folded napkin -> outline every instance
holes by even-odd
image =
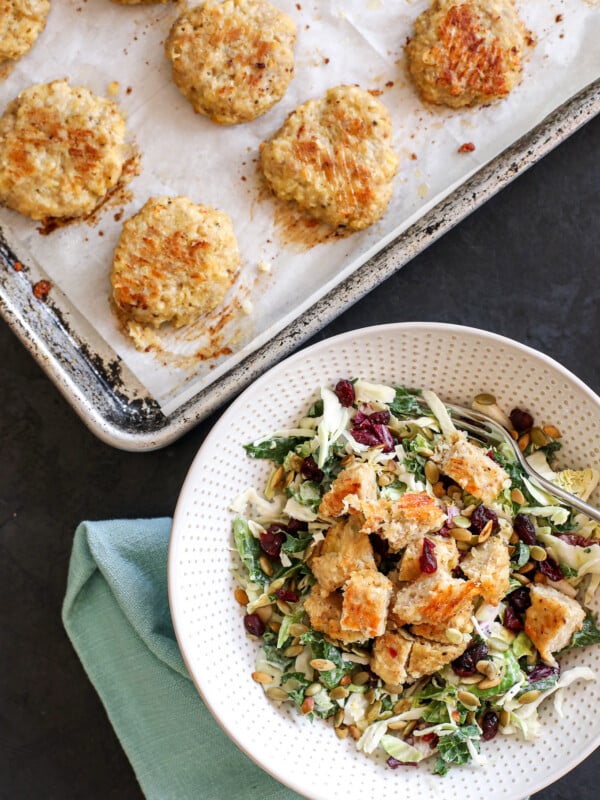
[[[62,617],[67,633],[103,703],[112,724],[148,800],[299,800],[299,795],[281,785],[249,760],[228,738],[205,707],[188,675],[176,642],[169,611],[167,591],[167,554],[171,519],[82,522],[75,534]]]

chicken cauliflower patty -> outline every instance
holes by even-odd
[[[127,155],[125,121],[115,102],[94,94],[86,87],[71,87],[66,80],[58,80],[50,83],[34,85],[24,90],[9,104],[0,120],[0,203],[36,220],[51,218],[79,218],[91,213],[120,180]]]
[[[227,214],[204,205],[195,204],[186,197],[150,198],[139,212],[124,223],[122,232],[114,254],[111,275],[113,298],[118,315],[126,322],[132,321],[157,328],[164,323],[170,322],[177,328],[193,321],[203,314],[212,310],[221,303],[233,282],[240,260],[238,248],[231,221]]]
[[[399,158],[391,146],[392,126],[386,107],[368,92],[354,86],[340,86],[329,90],[323,98],[309,100],[290,114],[282,127],[272,139],[260,145],[261,166],[269,186],[279,199],[294,202],[310,216],[331,226],[358,230],[368,227],[383,215],[393,195],[392,180],[398,168]]]
[[[173,25],[165,45],[166,56],[172,61],[172,73],[174,82],[196,111],[207,116],[215,123],[226,125],[248,122],[263,114],[282,98],[294,74],[294,47],[296,36],[296,25],[289,16],[265,0],[207,0],[201,4],[183,13]]]
[[[422,98],[427,101],[456,108],[484,104],[507,96],[521,77],[523,51],[528,39],[528,33],[511,0],[433,0],[431,7],[418,17],[415,24],[415,34],[406,47],[409,72]]]
[[[0,62],[7,60],[16,60],[29,51],[39,35],[43,31],[50,8],[49,0],[0,0]]]

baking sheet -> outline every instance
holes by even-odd
[[[405,77],[403,45],[414,20],[427,2],[321,2],[299,7],[282,0],[277,4],[298,21],[296,76],[283,100],[265,116],[247,125],[224,129],[195,114],[173,85],[161,45],[179,9],[174,6],[121,7],[104,0],[54,2],[45,33],[0,88],[2,106],[27,84],[65,77],[105,94],[111,81],[120,81],[117,101],[127,114],[129,128],[142,156],[142,174],[131,183],[132,199],[123,209],[125,218],[139,209],[149,195],[182,194],[225,210],[232,216],[243,257],[243,270],[227,304],[233,318],[219,327],[216,350],[230,345],[233,354],[204,360],[193,354],[208,348],[199,326],[165,338],[165,348],[176,356],[138,352],[120,330],[108,307],[110,258],[121,227],[108,208],[93,226],[80,222],[41,237],[36,224],[6,210],[0,211],[0,222],[20,253],[29,253],[137,377],[168,415],[305,311],[494,156],[600,74],[600,7],[582,0],[519,3],[521,14],[538,41],[527,58],[523,82],[506,101],[487,108],[462,112],[424,108]],[[307,248],[275,201],[265,195],[255,170],[258,143],[272,134],[296,105],[340,83],[357,83],[366,89],[378,90],[393,119],[395,145],[402,158],[392,203],[384,219],[367,231]],[[476,144],[473,153],[458,154],[458,146],[467,140]],[[262,261],[271,265],[270,274],[257,268]]]

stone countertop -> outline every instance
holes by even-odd
[[[95,439],[4,323],[0,323],[0,442],[0,652],[3,656],[0,707],[3,746],[0,750],[0,798],[59,800],[134,800],[142,797],[133,773],[99,701],[65,635],[60,618],[73,532],[82,519],[171,515],[190,462],[216,418],[206,420],[174,444],[153,453],[128,453],[115,450]],[[316,339],[377,323],[415,320],[460,323],[500,333],[541,350],[560,362],[600,393],[600,284],[598,276],[600,261],[600,118],[596,118],[534,167],[322,331]],[[534,796],[536,800],[593,800],[600,782],[600,757],[598,751],[563,779]],[[490,295],[490,285],[503,287],[496,296]]]

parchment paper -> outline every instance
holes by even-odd
[[[296,75],[284,98],[269,113],[249,124],[223,128],[196,114],[172,82],[162,45],[182,5],[121,6],[105,0],[54,0],[45,31],[0,87],[1,109],[27,85],[67,77],[73,85],[85,85],[99,94],[107,94],[111,81],[121,85],[114,99],[125,112],[131,139],[142,154],[142,172],[129,186],[134,198],[124,206],[123,220],[135,213],[151,195],[179,194],[226,211],[232,218],[243,260],[240,276],[225,302],[226,314],[220,312],[187,329],[162,334],[163,352],[139,352],[121,330],[109,306],[109,272],[122,221],[114,220],[116,209],[105,208],[93,226],[82,221],[40,236],[38,224],[0,208],[0,225],[19,241],[23,260],[34,258],[168,413],[266,341],[367,260],[478,169],[600,75],[600,0],[529,0],[516,5],[537,42],[526,57],[523,80],[507,99],[482,109],[459,111],[426,107],[415,93],[405,72],[404,45],[416,18],[428,5],[427,1],[346,0],[299,3],[277,0],[276,4],[297,20]],[[382,92],[380,98],[390,111],[394,127],[394,144],[401,158],[393,200],[383,219],[368,230],[308,247],[295,243],[279,204],[262,189],[256,166],[259,142],[271,136],[298,104],[344,82]],[[473,142],[473,152],[458,153],[461,143]],[[209,359],[210,350],[231,350]],[[207,342],[207,325],[218,346]]]

